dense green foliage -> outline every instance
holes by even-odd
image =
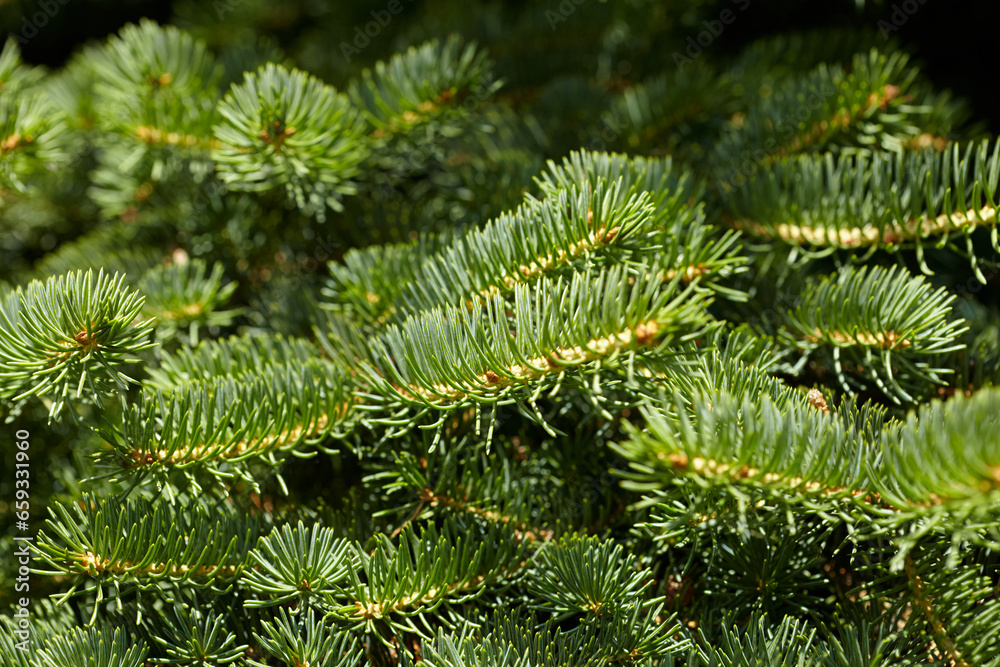
[[[731,56],[702,43],[711,26],[736,22],[750,2],[443,3],[424,16],[402,0],[308,16],[318,3],[178,2],[176,27],[143,20],[83,49],[56,72],[26,65],[13,37],[0,54],[0,395],[5,417],[0,507],[6,538],[31,536],[31,578],[18,574],[20,541],[4,539],[0,553],[0,666],[352,665],[1000,665],[1000,309],[985,296],[997,274],[1000,147],[972,123],[965,103],[932,86],[902,47],[877,29],[770,36]],[[14,502],[20,478],[30,479],[29,511]],[[30,640],[16,634],[29,594]]]

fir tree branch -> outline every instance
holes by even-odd
[[[463,47],[458,36],[452,36],[442,44],[433,40],[396,55],[387,62],[379,61],[373,69],[365,69],[360,78],[351,83],[350,96],[355,106],[360,109],[369,125],[375,129],[374,138],[382,141],[395,133],[412,131],[413,127],[450,110],[470,95],[475,95],[478,100],[487,97],[500,86],[492,81],[490,65],[484,53],[473,43]]]
[[[961,118],[957,104],[946,98],[936,98],[917,81],[918,71],[908,65],[908,56],[898,51],[888,56],[873,49],[870,53],[854,55],[849,69],[836,65],[821,64],[807,75],[787,82],[762,104],[754,108],[731,129],[713,149],[713,162],[722,174],[721,188],[724,194],[745,183],[746,177],[738,171],[749,155],[766,167],[782,157],[798,153],[842,146],[855,146],[871,149],[883,148],[900,150],[902,144],[928,130],[938,131],[951,129],[935,127],[944,119],[945,124]]]
[[[96,119],[103,129],[125,137],[144,149],[161,142],[178,147],[191,147],[202,153],[211,139],[211,126],[214,121],[221,67],[216,63],[203,42],[172,26],[160,26],[149,20],[141,20],[138,25],[128,24],[102,47],[91,52],[89,66],[95,77],[93,93]],[[185,141],[190,135],[194,142]]]
[[[384,643],[385,639],[377,630],[377,623],[384,622],[398,632],[412,632],[425,637],[427,632],[414,624],[443,605],[459,605],[478,598],[492,585],[502,586],[525,566],[525,546],[511,534],[509,529],[495,524],[480,531],[471,531],[457,523],[446,521],[440,531],[431,525],[418,533],[409,526],[400,535],[398,548],[382,535],[370,556],[358,547],[354,549],[362,564],[360,571],[350,570],[350,578],[344,588],[347,599],[345,604],[339,594],[328,600],[329,615],[376,634]],[[360,577],[361,572],[365,575],[364,583]]]
[[[268,653],[289,665],[304,667],[311,665],[321,665],[325,667],[356,667],[363,658],[362,649],[347,632],[338,632],[316,617],[314,609],[310,608],[306,613],[295,615],[282,608],[273,621],[265,621],[261,624],[265,634],[253,633],[257,640]],[[249,664],[259,667],[267,667],[271,664],[250,660]]]
[[[677,211],[684,206],[692,206],[705,195],[705,185],[693,176],[691,172],[676,163],[670,158],[653,158],[615,153],[580,150],[571,152],[560,164],[551,160],[546,163],[546,170],[534,179],[544,196],[551,196],[563,190],[589,183],[593,186],[602,181],[609,184],[621,181],[621,202],[635,194],[646,192],[656,212],[654,224],[660,228],[673,229],[671,222]]]
[[[496,402],[549,377],[560,376],[574,368],[587,369],[599,361],[607,365],[624,355],[645,349],[660,349],[670,341],[683,341],[705,332],[708,321],[702,310],[709,297],[691,286],[680,292],[678,276],[665,287],[647,271],[639,271],[635,284],[628,286],[624,268],[611,268],[594,277],[578,273],[569,281],[540,281],[532,288],[518,286],[513,305],[496,296],[485,300],[486,316],[463,309],[438,309],[405,321],[401,327],[393,327],[372,342],[376,367],[365,367],[375,388],[386,397],[412,404],[451,409],[469,401]],[[508,320],[507,309],[513,310],[513,324]]]
[[[44,574],[86,575],[100,582],[107,580],[121,584],[133,584],[142,588],[154,586],[163,579],[188,581],[193,585],[221,584],[240,575],[245,567],[250,546],[260,529],[256,521],[239,516],[231,507],[192,503],[177,506],[140,500],[131,500],[124,504],[113,498],[97,499],[89,495],[68,507],[60,503],[51,508],[46,532],[40,534],[36,546],[31,547],[40,560],[52,569]]]
[[[991,505],[1000,487],[1000,453],[996,449],[997,438],[992,434],[998,429],[997,408],[1000,403],[1000,391],[990,388],[978,392],[970,398],[958,395],[945,403],[934,399],[909,415],[904,423],[882,433],[883,474],[875,480],[884,499],[900,509],[919,512],[921,508],[929,508],[967,505],[972,515],[961,513],[951,522],[951,529],[961,530],[962,521],[971,522],[974,515],[981,515],[991,523],[998,520]],[[975,531],[963,531],[963,537],[975,539]]]
[[[145,296],[144,313],[158,321],[158,334],[161,339],[170,340],[185,327],[189,330],[189,345],[196,345],[199,327],[221,327],[230,325],[242,309],[218,310],[230,297],[237,287],[236,281],[222,286],[223,266],[218,263],[214,264],[211,274],[206,276],[206,266],[204,261],[196,259],[187,262],[156,267],[145,273],[136,287]]]
[[[684,140],[693,133],[692,126],[699,127],[708,124],[720,108],[728,105],[727,89],[731,84],[731,80],[703,60],[696,60],[668,74],[659,74],[625,90],[615,103],[610,115],[626,128],[619,144],[628,150],[635,150],[641,146],[647,149],[654,142],[659,143],[664,151],[673,154],[681,153],[686,148]]]
[[[750,664],[767,665],[771,667],[791,667],[795,665],[816,664],[819,652],[815,639],[816,632],[801,621],[789,616],[784,617],[779,623],[773,625],[767,622],[764,616],[758,613],[753,615],[743,630],[737,629],[731,619],[727,619],[718,644],[714,644],[709,641],[703,630],[699,630],[701,638],[690,656],[689,664],[705,667],[722,667],[727,665]]]
[[[550,162],[549,171],[537,179],[544,196],[538,200],[529,195],[518,209],[489,221],[482,230],[474,230],[449,241],[440,241],[437,249],[425,240],[418,244],[348,252],[344,265],[330,264],[334,279],[325,293],[332,298],[331,309],[348,309],[376,328],[386,321],[447,304],[473,303],[477,297],[512,293],[517,285],[530,283],[545,275],[568,273],[588,265],[636,262],[659,251],[668,257],[661,280],[670,281],[679,273],[686,284],[700,278],[700,283],[735,298],[740,295],[719,285],[721,279],[743,270],[736,237],[727,233],[718,239],[698,208],[688,205],[699,190],[688,174],[674,171],[670,162],[595,153],[573,153],[560,167]],[[466,267],[463,272],[455,272],[454,266]]]
[[[325,220],[325,207],[341,210],[341,197],[356,192],[349,179],[358,173],[358,166],[368,154],[361,137],[362,128],[346,97],[304,72],[269,63],[256,72],[247,74],[242,84],[233,86],[220,105],[218,110],[225,121],[213,128],[223,147],[212,151],[221,179],[232,189],[260,192],[282,187],[290,202],[321,220]]]
[[[310,606],[325,595],[335,594],[341,590],[339,586],[360,563],[347,540],[337,538],[333,530],[315,524],[309,532],[300,521],[295,528],[286,525],[261,538],[255,549],[250,552],[250,558],[257,563],[256,568],[248,571],[241,582],[247,588],[259,594],[267,595],[266,599],[248,600],[245,604],[249,607],[265,607],[283,604],[295,599],[300,606]]]
[[[51,398],[50,419],[57,417],[73,391],[76,398],[100,402],[102,398],[134,381],[120,370],[140,351],[150,348],[153,344],[144,340],[152,329],[152,322],[138,319],[144,300],[138,295],[123,289],[123,277],[82,271],[52,278],[43,283],[36,281],[7,295],[0,313],[0,357],[8,367],[0,373],[0,396],[9,404],[16,404],[31,396]]]
[[[796,375],[808,360],[816,356],[833,367],[843,391],[850,391],[858,376],[873,383],[893,401],[915,401],[914,395],[933,383],[942,384],[942,376],[952,370],[930,366],[934,360],[963,347],[958,338],[965,330],[963,321],[950,319],[953,297],[942,288],[933,292],[922,276],[913,278],[894,267],[888,269],[863,267],[852,269],[808,285],[795,309],[788,313],[781,340],[803,353],[791,370]]]
[[[631,439],[613,446],[629,462],[631,470],[623,474],[625,487],[648,493],[663,489],[689,478],[704,486],[747,487],[773,492],[793,503],[805,502],[836,504],[845,499],[857,498],[860,502],[871,502],[870,482],[866,461],[875,447],[864,428],[882,416],[870,408],[856,415],[847,408],[842,416],[817,411],[801,397],[780,407],[767,396],[739,398],[723,390],[695,395],[691,402],[675,390],[672,400],[662,399],[659,405],[642,410],[647,421],[644,431],[633,430]],[[645,502],[657,502],[654,495]]]
[[[915,604],[923,615],[927,623],[931,627],[933,636],[943,655],[954,667],[969,667],[969,663],[962,659],[961,655],[957,650],[953,641],[946,631],[936,611],[932,601],[926,593],[923,581],[916,572],[911,557],[906,555],[904,565],[904,571],[910,583]]]
[[[580,612],[599,616],[628,601],[640,599],[652,582],[624,558],[622,546],[611,540],[603,540],[593,537],[568,536],[556,542],[549,543],[540,550],[528,579],[528,588],[542,601],[537,608],[555,613],[558,620]]]
[[[156,616],[158,632],[153,636],[155,642],[159,644],[166,656],[155,660],[159,664],[172,664],[179,665],[209,662],[220,665],[232,664],[244,657],[249,646],[245,644],[237,644],[237,637],[227,625],[232,619],[233,613],[216,613],[199,608],[196,598],[193,605],[176,599],[172,608],[164,607]]]
[[[197,347],[182,347],[171,353],[165,353],[160,361],[160,367],[147,369],[150,377],[142,383],[145,388],[156,389],[166,392],[179,390],[192,383],[227,376],[241,376],[257,374],[270,367],[304,365],[321,357],[321,350],[304,339],[275,336],[235,336],[228,338],[202,341]]]
[[[152,472],[164,476],[173,470],[206,469],[217,476],[247,475],[244,467],[231,465],[259,458],[271,458],[275,453],[295,451],[305,445],[320,443],[335,429],[345,424],[353,409],[351,389],[338,370],[328,363],[316,359],[304,365],[296,364],[266,367],[254,378],[226,376],[184,386],[176,393],[143,394],[139,403],[128,408],[122,425],[101,433],[112,448],[98,456],[100,460],[117,468],[124,474]]]
[[[560,269],[570,269],[593,256],[625,254],[631,245],[650,250],[659,244],[651,238],[649,221],[651,211],[644,195],[635,195],[622,202],[620,183],[599,184],[592,190],[585,185],[554,194],[541,201],[530,199],[510,216],[503,215],[487,224],[482,231],[474,231],[425,261],[401,297],[409,314],[444,304],[457,304],[496,293],[509,294],[516,285],[528,283]],[[460,275],[452,269],[457,266],[469,267],[470,273]]]
[[[348,313],[360,322],[379,326],[398,313],[397,305],[400,295],[412,282],[424,261],[438,248],[437,238],[421,235],[415,243],[374,245],[368,247],[352,249],[345,254],[342,262],[330,262],[328,266],[331,276],[323,290],[326,300],[322,306],[332,311]]]
[[[493,510],[484,509],[458,499],[436,494],[430,489],[424,488],[419,495],[421,503],[426,503],[432,507],[444,507],[460,513],[467,513],[495,523],[502,523],[512,527],[517,538],[532,541],[549,541],[553,539],[554,534],[552,530],[535,529],[517,521],[513,516],[505,515]]]
[[[122,628],[93,628],[78,628],[65,635],[51,638],[38,651],[38,657],[44,662],[38,663],[47,667],[90,667],[95,664],[109,667],[141,667],[145,664],[148,648],[144,642],[133,643]]]
[[[8,188],[21,193],[29,193],[30,177],[43,173],[54,163],[65,161],[68,156],[62,142],[67,129],[63,116],[42,94],[29,92],[16,97],[11,94],[0,94],[0,175],[0,188]]]
[[[0,94],[7,96],[12,96],[16,93],[30,89],[38,84],[45,74],[41,68],[28,66],[23,61],[17,39],[14,35],[10,35],[5,39],[3,47],[0,51]]]
[[[1000,179],[1000,151],[985,140],[960,148],[958,144],[906,153],[882,154],[809,155],[778,161],[734,193],[727,203],[733,217],[731,224],[755,237],[804,247],[858,250],[873,247],[891,249],[915,247],[923,271],[930,272],[923,260],[924,243],[951,244],[952,235],[964,240],[977,229],[995,227],[997,219],[997,184]],[[972,252],[969,260],[981,282],[985,282]],[[972,246],[965,242],[962,253]]]

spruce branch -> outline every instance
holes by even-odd
[[[64,635],[51,638],[38,651],[39,665],[50,667],[143,667],[149,649],[143,642],[133,643],[123,628],[102,628],[92,627],[75,629]]]
[[[236,281],[222,286],[223,266],[215,262],[210,275],[206,275],[206,266],[204,261],[197,259],[187,262],[156,267],[144,274],[136,287],[145,297],[143,312],[158,321],[157,333],[160,340],[169,341],[180,331],[186,328],[189,334],[188,346],[197,345],[198,332],[201,327],[222,327],[230,325],[242,309],[219,310],[228,300],[237,287]]]
[[[886,249],[915,248],[923,271],[930,273],[923,258],[925,247],[949,245],[968,256],[978,279],[985,283],[968,237],[979,228],[995,229],[998,209],[997,187],[1000,176],[1000,150],[987,139],[961,147],[956,143],[911,152],[884,154],[807,155],[776,161],[771,167],[752,178],[727,201],[734,226],[754,237],[819,250],[834,248],[859,251],[877,247]],[[992,235],[994,248],[998,250],[995,231]]]
[[[355,553],[362,566],[358,571],[352,570],[342,593],[348,597],[332,596],[328,603],[328,615],[347,623],[353,628],[376,634],[381,641],[387,641],[378,629],[383,622],[395,633],[409,632],[428,637],[429,617],[442,615],[441,606],[461,605],[482,596],[490,588],[507,586],[525,565],[526,547],[506,527],[495,525],[476,530],[455,521],[445,521],[440,531],[432,524],[418,532],[410,525],[400,533],[398,547],[383,535],[379,536],[371,555],[356,545]]]
[[[652,582],[625,557],[622,546],[611,540],[601,540],[595,537],[567,536],[540,549],[527,579],[528,588],[540,601],[538,609],[554,613],[557,620],[581,613],[596,616],[615,612],[618,605],[628,606],[641,598]]]
[[[67,155],[64,143],[67,128],[63,116],[40,92],[31,91],[16,95],[0,90],[0,188],[8,188],[21,193],[28,193],[33,177],[50,171],[53,165],[66,161]]]
[[[254,635],[268,653],[289,665],[324,667],[356,667],[363,657],[361,649],[349,633],[336,630],[321,619],[317,619],[313,608],[295,616],[282,607],[272,621],[265,621],[261,624],[265,634]],[[269,663],[250,660],[249,664],[259,667],[268,667]]]
[[[221,178],[231,189],[261,192],[283,187],[289,202],[324,221],[326,206],[340,211],[343,196],[355,193],[355,188],[350,180],[367,154],[362,138],[362,127],[347,98],[315,78],[297,69],[289,70],[269,62],[254,72],[246,74],[243,83],[233,86],[220,104],[219,112],[224,121],[214,127],[215,134],[222,145],[211,152]]]
[[[628,460],[631,470],[623,474],[625,487],[647,493],[685,485],[689,479],[703,488],[717,485],[727,490],[742,487],[777,493],[788,502],[838,505],[843,499],[863,499],[869,494],[870,474],[866,464],[876,448],[865,428],[882,416],[879,411],[868,408],[855,415],[845,406],[843,416],[817,411],[801,397],[782,406],[767,396],[734,395],[723,390],[694,395],[692,400],[675,390],[672,397],[642,409],[647,422],[643,430],[633,429],[631,438],[612,447]],[[643,502],[656,502],[655,495]]]
[[[204,153],[211,141],[211,126],[214,121],[221,67],[216,63],[203,42],[172,26],[160,26],[146,18],[136,24],[126,25],[101,48],[93,51],[88,66],[94,72],[95,119],[103,129],[125,138],[135,147],[144,151],[159,146],[186,148],[196,153]]]
[[[113,426],[100,433],[111,447],[98,455],[98,460],[115,468],[117,475],[152,474],[163,480],[173,471],[205,471],[221,479],[234,476],[250,479],[245,462],[261,458],[276,464],[275,454],[289,452],[301,456],[310,456],[303,446],[316,445],[346,423],[352,412],[354,402],[350,387],[339,370],[327,362],[317,359],[307,363],[265,367],[256,377],[222,376],[184,386],[177,392],[143,392],[138,403],[128,407],[120,426]]]
[[[844,391],[873,384],[891,400],[912,402],[931,385],[944,383],[943,376],[954,371],[931,365],[936,361],[945,359],[947,354],[963,347],[959,337],[966,330],[961,319],[951,319],[951,303],[956,299],[943,288],[933,290],[922,276],[910,277],[904,269],[895,266],[887,270],[880,267],[848,268],[835,275],[808,284],[796,307],[787,314],[780,340],[802,354],[789,371],[797,375],[809,360],[816,360],[834,369],[838,382]]]
[[[375,140],[385,140],[398,133],[412,131],[416,125],[451,112],[457,112],[461,103],[472,94],[478,100],[490,96],[500,85],[492,80],[490,64],[485,55],[473,42],[463,47],[459,38],[453,35],[443,43],[433,40],[394,56],[388,61],[380,61],[371,69],[366,69],[350,86],[350,98],[374,131]]]
[[[227,338],[202,341],[197,347],[182,347],[173,352],[165,353],[161,359],[159,368],[148,368],[149,377],[143,383],[144,388],[155,389],[165,392],[177,391],[192,383],[227,376],[241,376],[257,374],[270,367],[304,365],[321,357],[321,350],[309,341],[299,338],[286,338],[280,335],[262,335],[258,336],[234,336]]]
[[[70,397],[97,402],[134,381],[122,372],[122,368],[133,360],[135,354],[154,345],[145,340],[152,328],[152,321],[139,319],[144,298],[123,289],[123,276],[78,271],[42,282],[36,281],[7,295],[0,313],[0,356],[7,368],[0,373],[0,395],[8,405],[16,405],[32,395],[50,399],[50,419],[56,418]]]
[[[97,589],[98,604],[103,597],[102,583],[109,582],[117,587],[134,586],[143,589],[155,587],[165,580],[186,582],[189,586],[225,586],[243,572],[251,546],[262,529],[257,520],[241,516],[231,506],[196,502],[172,504],[165,502],[152,503],[144,499],[133,499],[123,503],[114,498],[97,498],[88,494],[79,503],[58,503],[50,507],[45,531],[39,534],[37,544],[32,546],[38,560],[51,568],[38,573],[75,576],[76,582],[66,596],[72,595],[81,584],[88,590]]]
[[[663,286],[655,270],[639,269],[631,286],[627,269],[619,265],[593,275],[576,273],[570,280],[542,280],[531,286],[517,285],[513,305],[496,295],[483,300],[485,313],[452,307],[440,308],[408,319],[399,326],[392,326],[371,343],[375,364],[364,366],[374,389],[386,398],[412,405],[451,409],[471,403],[511,402],[518,395],[524,396],[575,369],[592,372],[647,349],[654,350],[704,334],[710,324],[703,308],[710,298],[690,285],[680,290],[680,275]]]
[[[204,611],[196,605],[187,605],[175,600],[173,607],[164,607],[157,615],[157,633],[152,637],[166,656],[151,661],[156,664],[189,665],[203,663],[222,665],[237,663],[244,655],[249,645],[237,643],[236,635],[225,626],[229,620],[226,614]]]
[[[250,558],[258,564],[244,576],[241,583],[250,590],[265,597],[246,601],[247,607],[265,607],[281,605],[294,599],[300,607],[314,606],[317,600],[340,591],[339,585],[349,576],[350,572],[360,567],[360,562],[354,553],[349,541],[338,538],[332,529],[315,524],[308,531],[300,520],[296,528],[286,525],[261,538],[255,549],[250,552]]]

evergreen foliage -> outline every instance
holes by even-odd
[[[83,48],[56,72],[26,65],[13,37],[0,54],[0,392],[5,460],[31,463],[0,479],[0,511],[5,527],[0,574],[0,667],[479,665],[807,666],[1000,665],[1000,315],[996,302],[1000,152],[960,99],[932,85],[903,47],[871,30],[832,29],[769,37],[733,54],[714,48],[687,58],[686,40],[727,3],[438,3],[436,14],[406,4],[244,2],[177,3],[177,27],[144,20]],[[17,541],[30,532],[30,641],[21,639]],[[30,503],[15,493],[30,478]]]

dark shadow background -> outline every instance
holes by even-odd
[[[1000,19],[1000,2],[968,0],[866,0],[866,7],[859,12],[853,0],[803,2],[799,0],[750,0],[751,6],[720,37],[714,48],[734,53],[748,43],[773,33],[829,26],[878,26],[880,20],[899,29],[891,31],[917,57],[923,71],[938,88],[947,88],[971,101],[974,119],[984,120],[991,134],[1000,134],[1000,98],[994,85],[992,52]],[[168,0],[99,2],[79,0],[0,0],[0,33],[21,33],[25,16],[31,16],[47,7],[54,16],[22,48],[25,60],[58,68],[77,47],[89,40],[103,38],[127,24],[145,16],[161,22],[171,22],[177,3]],[[330,4],[315,0],[315,11],[324,13],[337,11],[348,4],[381,8],[385,3],[362,0],[332,0]],[[507,5],[537,6],[541,12],[559,4],[555,1],[507,1]],[[269,35],[281,46],[295,36],[286,30]],[[206,12],[217,2],[234,5],[242,0],[202,0]],[[428,11],[419,0],[407,5],[416,11]],[[726,0],[718,0],[720,9],[730,4]]]
[[[37,22],[40,27],[36,34],[21,45],[22,55],[27,62],[54,68],[60,66],[78,47],[91,40],[102,39],[117,31],[125,24],[147,17],[162,23],[171,21],[173,1],[165,0],[142,2],[135,0],[121,0],[117,2],[88,2],[84,0],[0,0],[0,34],[5,40],[9,33],[22,34],[26,28],[25,20],[47,11],[46,20]]]
[[[1000,2],[993,0],[884,0],[859,14],[852,0],[844,2],[799,2],[777,3],[755,0],[760,5],[742,15],[746,19],[733,23],[732,39],[723,45],[736,51],[745,44],[772,33],[836,25],[851,26],[879,26],[882,20],[893,26],[893,16],[906,16],[897,29],[887,33],[904,44],[916,58],[922,72],[940,89],[948,89],[970,101],[974,118],[985,121],[991,134],[1000,134],[1000,95],[995,84],[997,27],[1000,23]],[[904,5],[917,7],[916,11],[908,15],[903,10]]]

